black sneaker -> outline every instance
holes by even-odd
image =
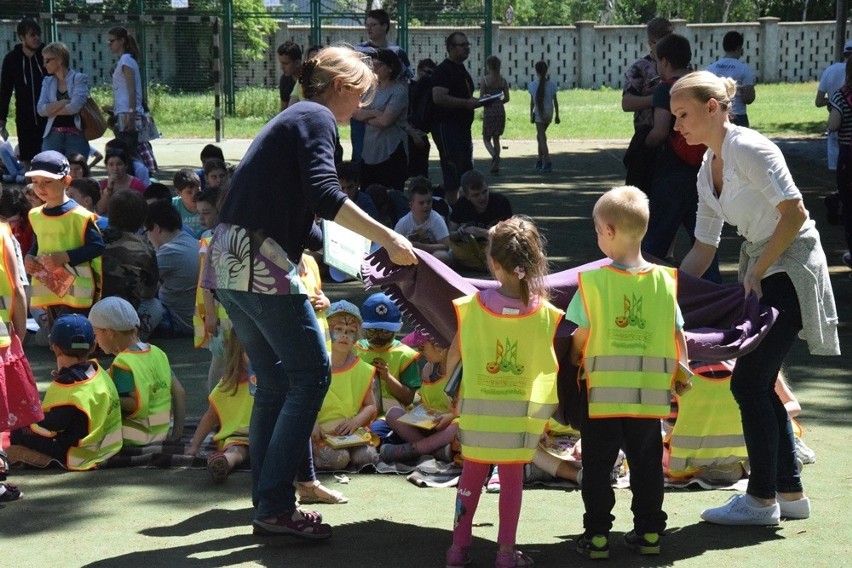
[[[588,537],[582,534],[577,540],[576,549],[578,553],[593,560],[609,559],[609,552],[608,537],[603,535],[595,535]]]
[[[641,555],[659,555],[661,550],[660,543],[660,535],[657,533],[645,533],[641,535],[637,534],[634,529],[624,535],[624,542],[629,549],[636,551]]]

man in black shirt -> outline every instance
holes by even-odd
[[[460,32],[453,32],[446,39],[447,58],[437,67],[432,77],[433,84],[432,93],[434,106],[432,113],[432,131],[434,140],[439,151],[443,180],[442,185],[447,201],[452,205],[457,201],[461,175],[473,168],[471,127],[475,109],[481,106],[478,99],[474,97],[474,85],[471,77],[464,65],[470,54],[470,44],[466,35]]]

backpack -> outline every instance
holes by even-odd
[[[669,144],[675,154],[681,161],[690,166],[697,167],[702,163],[704,154],[708,147],[702,144],[696,145],[689,145],[682,134],[673,128],[675,119],[672,116],[672,124],[668,139]],[[678,78],[671,78],[663,82],[671,86]]]

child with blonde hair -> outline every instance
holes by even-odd
[[[248,359],[242,346],[235,334],[230,334],[225,342],[225,367],[223,375],[208,397],[209,405],[207,410],[200,420],[189,446],[185,449],[185,454],[193,456],[197,455],[202,443],[210,432],[216,430],[213,439],[218,449],[208,457],[207,468],[214,483],[223,483],[233,469],[247,460],[249,456],[248,445],[249,428],[254,399],[251,392]]]
[[[451,374],[463,362],[459,399],[459,435],[464,463],[456,498],[453,543],[446,555],[446,567],[460,568],[471,561],[468,552],[472,539],[472,523],[482,489],[492,464],[499,464],[502,488],[500,495],[497,568],[533,566],[533,560],[514,547],[521,508],[524,466],[532,460],[547,420],[557,406],[556,379],[558,365],[552,341],[562,317],[561,311],[548,302],[545,282],[547,263],[543,239],[533,222],[528,217],[514,216],[490,228],[486,262],[500,287],[454,300],[458,321],[458,331],[448,354],[447,370]]]
[[[358,467],[378,461],[378,453],[369,443],[350,447],[333,448],[325,439],[329,436],[348,436],[366,428],[376,416],[377,408],[372,386],[376,372],[376,368],[362,360],[355,354],[355,344],[361,332],[361,314],[357,306],[345,300],[340,300],[329,307],[327,317],[331,338],[331,383],[319,412],[312,436],[314,464],[320,470],[337,470],[349,466]]]

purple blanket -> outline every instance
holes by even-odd
[[[754,349],[775,320],[776,310],[760,304],[754,293],[746,297],[741,284],[718,285],[679,272],[678,302],[684,317],[689,356],[693,360],[716,361],[735,358]],[[384,249],[380,249],[366,258],[362,268],[365,284],[369,287],[377,286],[387,293],[418,329],[430,336],[440,345],[449,346],[456,332],[456,319],[452,299],[497,286],[497,281],[464,278],[427,253],[415,250],[420,262],[414,266],[396,266],[390,262]],[[559,387],[563,418],[577,425],[576,384],[577,369],[567,357],[568,339],[576,328],[572,322],[563,321],[557,333],[555,347],[560,360]],[[611,263],[607,258],[550,275],[547,280],[553,305],[565,310],[578,287],[578,273]]]

